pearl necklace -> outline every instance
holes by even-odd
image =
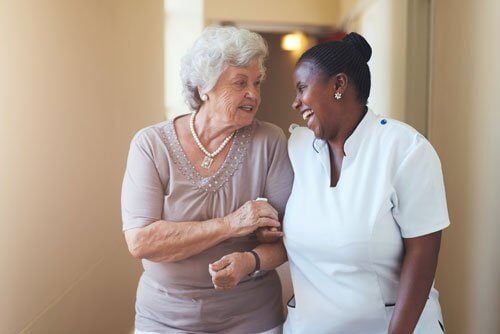
[[[192,112],[190,119],[190,131],[198,147],[205,155],[201,164],[201,167],[208,169],[210,168],[212,164],[214,159],[225,147],[235,134],[237,131],[233,131],[229,136],[227,136],[221,144],[215,151],[211,153],[204,147],[195,131],[194,127],[194,123],[196,112]]]

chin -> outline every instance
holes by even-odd
[[[244,127],[249,125],[252,124],[253,121],[255,117],[255,113],[251,114],[243,115],[240,115],[237,119],[237,123],[239,126],[240,127]]]
[[[321,129],[317,124],[312,124],[312,126],[307,125],[307,128],[311,130],[314,134],[317,139],[325,139],[323,138],[324,136],[323,131]]]

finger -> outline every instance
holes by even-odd
[[[227,286],[214,286],[216,290],[228,290],[233,288],[235,286],[229,285]]]
[[[273,219],[278,220],[278,213],[273,207],[266,203],[265,202],[266,206],[260,209],[259,212],[259,216],[263,217],[267,217]]]
[[[222,276],[217,273],[216,274],[216,275],[212,277],[212,281],[214,285],[221,286],[221,287],[226,285],[228,281],[227,277],[226,276]]]
[[[278,218],[278,211],[270,204],[266,202],[264,202],[268,205],[266,205],[266,209],[270,211],[272,215],[276,217],[275,219],[277,220]]]
[[[283,232],[279,231],[266,231],[262,233],[262,237],[266,239],[275,238],[279,238],[283,236]]]
[[[254,204],[258,211],[257,212],[260,217],[267,217],[278,220],[278,211],[267,202],[261,201],[255,201]]]
[[[231,280],[232,268],[229,266],[228,266],[223,269],[217,272],[214,278],[217,282],[227,282]]]
[[[282,225],[277,220],[268,218],[267,217],[263,217],[258,219],[258,226],[261,227],[273,227],[278,228]]]
[[[213,282],[214,286],[218,286],[223,288],[228,286],[232,284],[234,282],[230,279],[226,278],[222,279],[217,279],[213,280]]]
[[[214,271],[216,272],[221,270],[230,265],[231,261],[227,256],[223,257],[219,260],[209,265],[209,268]]]

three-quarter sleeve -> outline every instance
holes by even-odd
[[[274,141],[274,147],[271,149],[273,153],[270,157],[270,161],[265,186],[264,195],[272,206],[279,212],[280,219],[282,219],[284,213],[285,207],[292,189],[294,175],[288,154],[287,145],[287,140],[282,130],[279,128],[279,134],[276,141]]]
[[[154,158],[154,144],[151,137],[148,136],[147,130],[142,130],[136,134],[131,143],[122,188],[121,202],[122,212],[123,231],[134,228],[141,228],[161,219],[164,201],[164,190]]]
[[[400,165],[396,172],[393,185],[395,190],[393,214],[395,219],[400,227],[403,238],[417,237],[444,229],[450,224],[448,214],[443,177],[439,157],[429,142],[422,135],[417,135],[413,144],[408,153]]]

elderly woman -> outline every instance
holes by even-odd
[[[344,40],[317,45],[304,53],[298,61],[294,75],[296,97],[293,106],[307,122],[307,128],[298,127],[293,130],[289,142],[289,153],[294,172],[294,183],[283,222],[284,242],[288,256],[295,295],[289,302],[288,317],[284,327],[284,333],[361,333],[370,334],[403,333],[434,334],[442,333],[444,329],[438,296],[433,284],[440,245],[441,231],[449,225],[444,186],[439,158],[429,142],[415,130],[406,124],[377,115],[366,106],[370,90],[370,72],[367,64],[372,51],[366,40],[356,33],[350,33]],[[269,253],[275,258],[279,257],[281,245],[275,244],[275,251]],[[262,262],[268,262],[268,255],[261,252]],[[282,262],[287,258],[281,248]]]
[[[264,76],[263,62],[267,54],[266,42],[258,34],[232,27],[212,27],[205,30],[182,61],[181,74],[185,96],[193,113],[141,129],[132,140],[123,184],[122,199],[123,231],[131,254],[142,261],[144,270],[138,286],[136,305],[136,332],[174,333],[272,333],[279,332],[283,321],[280,282],[275,270],[261,273],[257,254],[271,244],[259,245],[259,241],[272,241],[281,236],[279,220],[291,190],[293,175],[287,153],[286,139],[279,127],[254,119],[260,103],[260,86]],[[217,279],[211,280],[209,265],[229,253],[232,259],[249,267],[242,268],[229,266],[219,262]],[[227,277],[241,281],[237,287],[228,291],[220,291],[232,287],[227,281]],[[250,277],[242,272],[255,273]],[[256,201],[260,196],[268,200]]]

